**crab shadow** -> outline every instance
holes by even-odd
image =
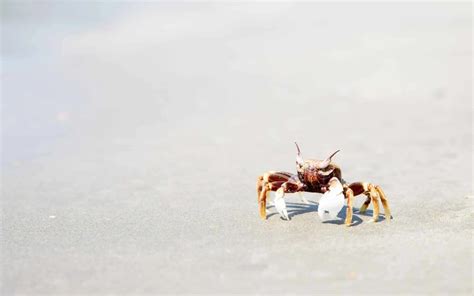
[[[308,201],[308,204],[303,203],[287,202],[287,209],[290,220],[294,217],[300,215],[308,213],[316,212],[317,214],[318,208],[318,203],[313,201]],[[334,224],[339,225],[343,224],[346,217],[346,210],[347,206],[344,206],[338,214],[337,216],[338,220],[332,220],[322,222],[328,224]],[[354,213],[353,216],[353,221],[351,226],[358,226],[364,221]],[[280,215],[276,212],[267,214],[267,219],[275,215]],[[266,209],[274,208],[274,205],[270,205]],[[367,212],[363,215],[369,216]],[[285,220],[281,216],[280,219]]]
[[[357,215],[368,217],[372,217],[373,215],[373,210],[367,210],[363,213],[359,213],[361,212],[357,209],[358,210],[354,212],[358,214]],[[378,217],[378,222],[386,220],[385,213],[380,213]],[[393,219],[393,215],[389,218],[392,219]]]
[[[286,204],[288,213],[290,219],[290,221],[292,217],[304,214],[318,211],[318,204],[315,202],[311,201],[310,200],[308,204],[302,203],[287,202]],[[267,214],[267,218],[269,218],[275,215],[280,215],[276,212],[275,212]],[[275,208],[273,204],[269,206],[268,205],[267,209]],[[280,217],[280,219],[284,220],[286,219],[284,219]]]

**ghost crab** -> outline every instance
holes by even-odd
[[[257,194],[260,217],[265,220],[266,218],[266,202],[271,191],[276,191],[274,203],[275,207],[282,218],[289,220],[289,218],[284,197],[285,193],[300,193],[305,192],[324,193],[319,203],[318,214],[322,219],[327,211],[334,219],[343,205],[344,199],[347,200],[347,204],[345,225],[349,227],[352,223],[352,205],[354,197],[358,195],[364,194],[367,198],[359,210],[360,214],[366,211],[371,202],[373,203],[373,216],[370,222],[377,222],[379,215],[379,199],[384,207],[384,212],[387,222],[392,218],[386,196],[380,186],[365,182],[356,182],[348,184],[342,179],[340,167],[331,162],[334,155],[341,150],[337,150],[324,160],[303,159],[298,145],[295,141],[297,152],[296,162],[297,174],[278,171],[270,171],[258,177],[257,182]],[[308,203],[304,197],[300,195],[304,203]],[[339,206],[334,206],[336,200]]]

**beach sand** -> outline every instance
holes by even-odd
[[[207,5],[191,4],[139,5],[110,20],[84,27],[73,33],[49,25],[69,23],[68,14],[89,13],[64,4],[48,17],[40,18],[33,32],[27,25],[6,19],[6,39],[17,30],[17,38],[26,38],[36,32],[50,41],[31,51],[14,50],[29,58],[5,55],[3,105],[2,230],[2,295],[73,294],[424,294],[472,294],[472,90],[472,35],[470,5],[401,3],[396,5],[262,4]],[[354,208],[354,225],[349,228],[340,223],[321,223],[316,212],[319,194],[305,194],[311,205],[304,205],[296,195],[287,195],[291,221],[282,220],[271,206],[266,222],[258,217],[255,186],[257,176],[269,170],[295,171],[295,140],[299,143],[304,157],[322,159],[338,148],[342,151],[334,157],[347,181],[368,181],[380,185],[388,196],[394,220],[371,223],[372,206],[365,215],[357,212],[365,197],[357,197]]]

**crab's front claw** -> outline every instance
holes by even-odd
[[[320,218],[323,222],[328,220],[332,220],[336,219],[338,214],[344,206],[344,201],[343,186],[337,178],[332,178],[329,182],[329,186],[328,190],[324,193],[319,202],[318,209],[318,214]]]
[[[274,201],[274,205],[276,209],[280,215],[283,219],[290,220],[288,214],[286,206],[286,203],[283,197],[284,197],[284,190],[283,188],[279,188],[276,192],[275,198]]]

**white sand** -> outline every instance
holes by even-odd
[[[471,18],[469,6],[399,4],[395,5],[238,5],[231,6],[169,5],[134,8],[106,22],[92,25],[73,34],[47,26],[37,34],[51,38],[21,59],[6,55],[3,121],[5,134],[2,197],[2,294],[135,294],[178,293],[305,294],[327,293],[364,294],[472,294],[472,200]],[[297,196],[289,196],[291,222],[287,222],[272,214],[266,222],[258,218],[255,188],[256,176],[270,169],[294,171],[294,139],[299,141],[304,156],[321,158],[336,149],[342,150],[335,158],[348,181],[371,181],[382,186],[388,196],[395,220],[369,224],[372,207],[366,216],[355,213],[353,227],[320,222],[315,211],[320,195],[306,194],[312,205],[303,205]],[[50,15],[36,22],[66,24],[71,10],[62,8],[59,21]],[[18,37],[27,40],[31,33],[23,20],[13,29],[9,19],[7,30],[18,30]],[[365,198],[358,197],[356,211]],[[25,88],[35,95],[25,95]]]

